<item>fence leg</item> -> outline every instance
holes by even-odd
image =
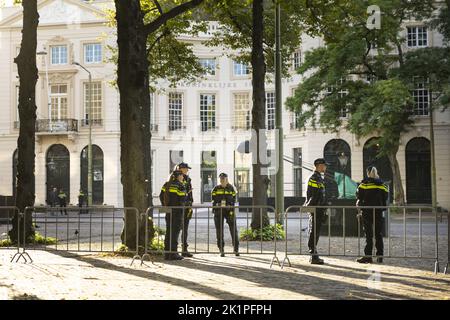
[[[148,252],[148,220],[149,216],[148,214],[149,210],[153,210],[150,208],[145,212],[144,216],[145,222],[145,228],[144,247],[144,253],[141,258],[141,266],[144,265],[144,258],[147,257],[148,257],[152,264],[154,264],[154,261],[151,256]]]
[[[285,256],[282,262],[281,263],[281,269],[283,269],[286,261],[288,262],[289,267],[291,267],[291,263],[289,258],[288,255],[288,212],[286,212],[285,219]],[[301,223],[301,208],[300,210],[300,225]],[[300,240],[301,238],[301,231],[300,233]],[[300,246],[300,252],[301,250],[301,244]]]
[[[277,256],[277,228],[278,216],[278,212],[275,212],[275,222],[274,241],[274,256],[273,256],[270,264],[270,268],[272,268],[274,261],[276,261],[278,265],[279,266],[280,266],[280,262]],[[281,216],[281,213],[280,214]]]
[[[436,207],[433,207],[433,211],[435,215],[435,226],[436,228],[435,233],[435,237],[436,255],[434,269],[434,273],[437,274],[440,270],[439,266],[439,262],[438,243],[438,238],[439,240],[438,233],[438,217]]]
[[[132,266],[135,260],[142,260],[142,258],[139,254],[139,222],[140,214],[137,208],[136,211],[136,252],[132,259],[130,266]]]
[[[16,263],[22,258],[26,264],[27,263],[29,258],[29,262],[32,263],[33,261],[29,254],[26,251],[25,245],[26,241],[26,234],[25,230],[26,226],[25,221],[26,214],[25,214],[18,212],[18,226],[17,233],[18,231],[17,247],[17,251],[12,258],[10,262],[16,262]],[[23,239],[24,243],[23,246],[23,250],[24,251],[20,252],[20,221],[23,217],[23,225],[24,223],[23,232]],[[25,212],[28,211],[26,207]],[[13,260],[17,257],[15,261]]]

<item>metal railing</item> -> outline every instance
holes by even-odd
[[[36,122],[36,133],[51,133],[78,132],[78,120],[74,119],[61,119],[57,120],[47,119],[37,119]]]
[[[286,235],[284,242],[284,258],[281,265],[282,269],[286,263],[290,264],[289,255],[314,255],[314,250],[319,248],[317,255],[340,257],[357,257],[366,256],[372,258],[389,258],[433,260],[435,273],[439,272],[440,255],[439,244],[447,247],[447,263],[444,273],[448,272],[448,258],[450,254],[450,248],[449,238],[450,228],[447,220],[447,231],[440,230],[437,211],[430,207],[406,206],[372,207],[338,206],[316,206],[312,207],[292,206],[285,210],[284,228]],[[380,255],[363,253],[361,249],[361,240],[365,238],[365,229],[360,227],[366,219],[366,225],[372,227],[372,235],[383,233],[383,242],[386,237],[387,245],[387,251]],[[319,244],[312,248],[305,246],[309,238],[310,224],[313,224],[313,238],[319,234]],[[342,211],[342,221],[340,225],[332,224],[332,210]],[[356,234],[350,235],[347,227],[352,218],[357,226]],[[377,219],[384,219],[385,229],[380,226],[376,231]],[[316,218],[320,218],[319,214],[325,218],[321,230]],[[308,219],[308,224],[305,228],[304,219]],[[334,233],[338,233],[337,237],[332,235],[332,229]],[[428,230],[424,233],[424,224]],[[372,240],[374,250],[376,242]],[[339,232],[336,227],[341,228]]]
[[[0,234],[6,238],[11,229],[14,215],[21,216],[17,219],[18,241],[5,247],[18,250],[12,260],[21,258],[32,261],[26,250],[59,250],[79,252],[116,252],[118,245],[122,244],[127,237],[127,219],[132,219],[131,224],[137,245],[133,252],[133,262],[140,259],[142,264],[152,254],[166,254],[181,253],[171,241],[184,234],[189,246],[189,251],[194,254],[235,254],[238,241],[240,254],[272,254],[271,267],[275,261],[283,269],[286,263],[291,266],[289,257],[295,255],[311,255],[307,246],[309,223],[305,221],[320,211],[328,211],[321,231],[315,224],[312,231],[322,236],[315,248],[318,255],[333,257],[358,257],[415,259],[434,261],[434,271],[439,273],[440,259],[447,259],[444,273],[448,272],[450,249],[449,237],[450,225],[440,220],[437,211],[430,207],[396,206],[380,207],[330,206],[305,207],[301,206],[290,206],[284,213],[283,226],[284,240],[278,240],[279,232],[276,224],[279,218],[272,206],[240,206],[216,207],[205,205],[198,205],[189,207],[174,207],[154,206],[141,213],[135,208],[89,207],[27,207],[23,214],[15,207],[0,207]],[[383,240],[387,245],[382,255],[362,253],[361,241],[364,237],[364,230],[361,226],[363,220],[372,218],[372,234],[383,233]],[[42,235],[40,243],[25,238],[26,219],[31,219],[36,231]],[[259,219],[260,229],[249,231],[258,236],[252,241],[241,238],[243,230],[252,230],[252,224]],[[375,230],[377,215],[383,215],[385,228]],[[268,218],[268,224],[273,233],[269,240],[263,227],[266,214]],[[178,219],[184,219],[188,210],[192,210],[189,225]],[[149,240],[150,220],[155,231],[154,238]],[[225,222],[234,223],[234,230],[225,231]],[[361,219],[355,213],[359,210],[364,210],[366,216]],[[285,255],[282,262],[277,258],[280,252]],[[174,239],[172,232],[179,232]],[[174,227],[171,223],[179,223],[178,227]],[[179,242],[183,248],[183,236]],[[55,238],[56,242],[51,242],[49,238]],[[142,229],[145,235],[142,240]]]

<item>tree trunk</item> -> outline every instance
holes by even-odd
[[[20,212],[24,213],[26,206],[34,206],[35,196],[34,192],[35,188],[35,134],[36,114],[35,89],[38,77],[38,72],[36,64],[37,32],[39,17],[36,0],[22,1],[23,11],[23,21],[22,38],[20,52],[14,61],[18,65],[19,83],[19,119],[20,125],[18,143],[17,185],[16,194],[16,205]],[[32,212],[26,212],[25,227],[21,218],[16,213],[12,222],[12,229],[9,233],[10,240],[16,242],[20,233],[20,240],[23,240],[24,227],[26,239],[34,237],[34,229],[32,223]],[[18,222],[20,226],[20,230],[18,230]]]
[[[141,9],[139,0],[115,0],[117,25],[118,61],[118,85],[120,94],[121,164],[121,179],[123,190],[124,206],[137,208],[143,214],[151,204],[151,197],[149,193],[150,175],[150,103],[148,64],[146,49],[147,35],[144,30],[143,13]],[[122,242],[131,250],[136,249],[136,233],[139,228],[139,245],[144,245],[144,239],[145,223],[140,218],[136,219],[136,212],[126,209],[124,229],[122,233]],[[153,237],[152,223],[149,222],[150,239]]]
[[[388,153],[387,156],[389,160],[392,170],[393,176],[394,198],[394,204],[397,205],[401,206],[405,205],[405,195],[401,179],[401,175],[398,161],[396,156],[398,151],[398,145],[397,148]]]
[[[265,106],[265,80],[266,68],[263,47],[263,34],[264,30],[263,19],[263,0],[254,0],[252,16],[253,23],[252,34],[252,52],[251,56],[252,72],[253,99],[252,116],[252,127],[256,140],[256,151],[253,147],[253,197],[252,202],[254,206],[263,206],[267,205],[267,191],[269,181],[265,172],[261,172],[266,168],[267,143],[265,134],[259,134],[265,131],[265,119],[266,115]],[[266,210],[255,208],[252,213],[251,229],[255,230],[269,225],[269,219]],[[262,160],[261,155],[265,157]]]

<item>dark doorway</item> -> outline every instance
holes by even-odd
[[[375,137],[370,139],[364,144],[363,151],[363,166],[364,164],[363,173],[364,178],[367,178],[366,170],[368,166],[375,166],[381,179],[389,186],[390,199],[393,199],[393,175],[391,167],[389,160],[387,156],[380,156],[380,144],[378,143],[379,137]]]
[[[412,204],[431,204],[431,166],[430,143],[428,139],[421,137],[411,139],[406,146],[406,193],[407,203]]]
[[[46,160],[47,178],[46,176],[47,194],[47,202],[50,197],[50,193],[53,188],[58,188],[58,193],[61,188],[65,191],[68,201],[70,198],[70,154],[68,150],[64,145],[60,144],[56,144],[51,146],[50,146],[47,152]]]
[[[104,178],[104,158],[102,149],[96,145],[92,145],[92,151],[93,155],[92,164],[92,173],[93,177],[92,184],[92,203],[95,205],[99,205],[103,204],[104,200],[104,186],[103,182]],[[80,188],[86,196],[86,200],[87,202],[88,190],[87,186],[88,184],[88,147],[86,146],[81,153],[80,169],[81,175],[80,184]]]
[[[349,144],[345,141],[341,139],[332,139],[325,145],[324,150],[324,158],[329,164],[327,171],[325,175],[326,197],[331,200],[339,197],[338,185],[335,179],[335,172],[342,173],[351,178],[351,150]],[[345,158],[345,162],[339,159]]]
[[[217,185],[217,164],[216,151],[202,151],[201,177],[201,203],[207,202],[211,202],[211,192],[213,188]]]

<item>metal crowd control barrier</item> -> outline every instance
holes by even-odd
[[[122,232],[123,230],[123,238],[127,239],[127,219],[129,212],[135,217],[136,239],[136,249],[131,264],[137,259],[141,259],[139,252],[139,222],[140,216],[139,211],[135,208],[130,207],[120,208],[99,206],[85,207],[72,206],[60,208],[58,207],[26,207],[24,217],[30,217],[34,223],[36,231],[41,231],[43,227],[43,243],[37,244],[34,242],[28,243],[24,240],[23,251],[36,249],[47,250],[81,252],[115,252],[117,243],[121,243]],[[55,244],[48,243],[50,238],[56,238]],[[22,229],[25,230],[25,222]],[[118,218],[120,222],[116,221]]]
[[[282,269],[286,262],[291,266],[289,255],[313,255],[351,257],[365,256],[373,258],[390,258],[434,260],[434,272],[439,273],[439,224],[437,212],[431,207],[409,206],[368,207],[342,206],[291,206],[286,209],[284,228],[286,234],[285,243],[285,256],[281,264]],[[360,215],[355,215],[352,219],[357,219],[357,254],[347,254],[349,251],[346,243],[347,237],[346,222],[353,217],[346,216],[346,211],[357,210],[362,213],[363,223],[372,227],[372,252],[361,254],[361,226]],[[308,253],[302,251],[303,243],[307,241],[302,239],[302,232],[310,228],[302,228],[303,213],[307,213],[309,224],[311,224],[310,216],[313,216],[313,239],[321,233],[317,229],[319,215],[324,215],[327,222],[326,238],[328,251],[314,253],[317,244],[308,246]],[[332,241],[337,242],[331,235],[331,209],[342,210],[342,253],[332,252]],[[383,211],[385,215],[387,245],[387,251],[381,255],[372,254],[377,244],[373,239],[377,233],[382,237],[383,230],[380,220]],[[419,220],[415,225],[418,229],[418,235],[409,234],[409,242],[408,243],[407,218]],[[294,220],[298,220],[298,232],[293,233],[296,240],[291,240],[293,234],[288,227]],[[450,255],[450,242],[449,238],[450,230],[449,221],[447,221],[447,250]],[[434,234],[423,234],[423,225],[429,230],[434,229]],[[401,244],[403,249],[403,254],[398,254],[393,250]],[[291,251],[288,245],[294,241],[298,251]],[[414,249],[419,252],[416,256],[407,253]],[[432,250],[429,245],[430,240],[434,248],[434,253],[428,254]],[[414,213],[414,217],[407,217],[407,211]],[[448,255],[447,264],[444,273],[448,272]],[[397,214],[402,217],[399,224]],[[410,234],[414,231],[410,224]],[[399,234],[400,224],[403,232]],[[424,243],[429,247],[424,248]],[[423,241],[424,235],[427,241]],[[400,214],[394,213],[400,211]]]
[[[5,236],[6,241],[9,237],[9,233],[13,226],[12,225],[14,216],[17,216],[17,243],[15,247],[17,247],[17,252],[12,256],[11,262],[13,262],[15,258],[17,263],[21,257],[25,262],[25,263],[29,261],[34,262],[25,250],[24,244],[22,252],[20,251],[22,239],[25,244],[26,236],[24,231],[21,235],[21,229],[20,224],[25,222],[23,213],[20,213],[18,208],[14,206],[4,206],[0,208],[0,224],[3,225],[6,221],[6,232],[1,232],[2,236]],[[1,249],[9,249],[13,247],[6,246]],[[5,210],[6,212],[6,218],[5,215]],[[22,229],[25,231],[25,228]]]
[[[228,232],[224,231],[224,220],[231,223],[230,229],[231,237],[231,243],[236,245],[239,241],[239,228],[245,228],[248,230],[251,226],[252,214],[256,211],[259,216],[261,228],[259,234],[260,238],[257,245],[246,240],[246,247],[244,251],[239,250],[239,253],[251,254],[274,254],[271,265],[276,261],[280,265],[277,255],[277,246],[276,227],[274,228],[275,234],[273,241],[268,241],[274,245],[268,250],[264,250],[264,242],[262,229],[263,221],[263,213],[267,212],[271,226],[276,224],[277,219],[274,208],[270,206],[224,206],[194,205],[189,207],[183,206],[157,206],[149,207],[145,214],[145,219],[146,223],[152,217],[154,226],[158,233],[164,227],[169,230],[169,234],[165,233],[164,240],[165,249],[161,249],[162,245],[160,234],[157,235],[155,244],[156,249],[149,248],[150,244],[146,240],[141,265],[143,264],[143,259],[150,256],[149,252],[164,254],[174,254],[179,253],[175,245],[178,245],[178,238],[184,239],[180,235],[187,231],[183,220],[186,216],[187,211],[192,209],[192,214],[189,231],[194,230],[192,240],[192,232],[188,242],[190,246],[190,252],[197,254],[218,253],[231,254],[235,254],[235,246],[232,251],[226,251],[225,246],[220,250],[220,239],[225,237]],[[211,250],[211,237],[216,243],[219,251],[215,251]],[[217,230],[216,226],[218,223],[219,232],[215,231],[215,235],[211,236],[211,229]],[[232,218],[226,216],[229,212],[233,212]],[[211,226],[211,220],[215,221],[213,226]],[[217,218],[217,213],[222,216]],[[228,243],[225,238],[225,245]],[[173,231],[178,234],[172,234]]]

